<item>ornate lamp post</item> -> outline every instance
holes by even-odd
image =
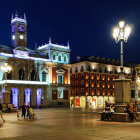
[[[120,70],[120,75],[119,79],[125,79],[124,73],[123,68],[124,70],[123,65],[123,44],[124,40],[126,43],[131,32],[131,27],[129,25],[125,25],[125,22],[124,21],[120,21],[118,26],[115,27],[113,31],[113,36],[117,44],[120,40],[121,44],[120,54],[121,60],[121,64],[120,68],[121,72]]]
[[[11,73],[9,72],[13,69],[9,66],[7,65],[9,64],[5,63],[4,66],[1,66],[1,70],[5,72],[5,80],[7,80],[7,73]]]

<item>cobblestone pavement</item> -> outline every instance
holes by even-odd
[[[0,126],[0,139],[15,140],[68,140],[121,140],[140,140],[140,123],[138,122],[132,123],[110,122],[104,121],[100,121],[98,113],[85,110],[81,110],[73,109],[74,110],[66,109],[52,109],[48,108],[50,109],[35,110],[38,119],[36,120],[22,120],[18,121],[16,117],[16,113],[5,113],[4,116],[6,122]],[[0,120],[2,123],[1,119]]]

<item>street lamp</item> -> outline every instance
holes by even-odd
[[[131,32],[131,27],[129,25],[125,25],[125,22],[124,21],[120,21],[118,26],[116,26],[113,30],[113,37],[115,40],[117,44],[120,40],[121,44],[121,49],[120,53],[121,59],[120,75],[119,79],[125,79],[124,73],[123,68],[124,70],[123,65],[123,41],[127,42],[129,36]]]
[[[5,75],[5,80],[7,80],[7,73],[11,73],[9,72],[13,69],[9,66],[8,65],[7,63],[4,63],[4,66],[1,66],[1,70],[4,71]],[[7,86],[7,84],[4,85]]]

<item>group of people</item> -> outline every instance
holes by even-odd
[[[128,113],[131,120],[136,120],[138,116],[137,110],[138,112],[138,105],[136,100],[131,107],[130,104],[127,104],[126,108],[124,110],[125,113]]]
[[[22,113],[21,117],[25,117],[23,118],[25,119],[27,115],[27,119],[32,119],[30,118],[35,119],[36,118],[35,114],[31,105],[30,106],[30,102],[27,107],[25,103],[24,103],[21,108],[22,109]],[[20,110],[17,110],[17,115],[19,121],[20,119],[19,120],[20,115]]]
[[[27,119],[31,119],[31,118],[35,119],[35,114],[29,102],[28,106],[27,107],[25,103],[24,103],[21,108],[22,109],[22,112],[21,117],[24,117],[24,120],[27,116]],[[5,121],[5,119],[3,117],[3,112],[2,114],[3,107],[1,103],[0,104],[0,114],[1,118],[3,121],[4,123]],[[17,110],[17,117],[19,121],[20,119],[20,108],[18,109]]]
[[[114,104],[112,104],[107,101],[105,101],[105,107],[102,114],[102,120],[111,120],[111,117],[114,112],[115,112],[114,109],[115,108]]]

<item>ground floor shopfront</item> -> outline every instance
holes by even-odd
[[[87,108],[100,109],[105,107],[105,101],[108,101],[113,104],[115,103],[115,97],[113,96],[71,96],[70,99],[70,107],[73,108],[73,107],[78,108]]]

